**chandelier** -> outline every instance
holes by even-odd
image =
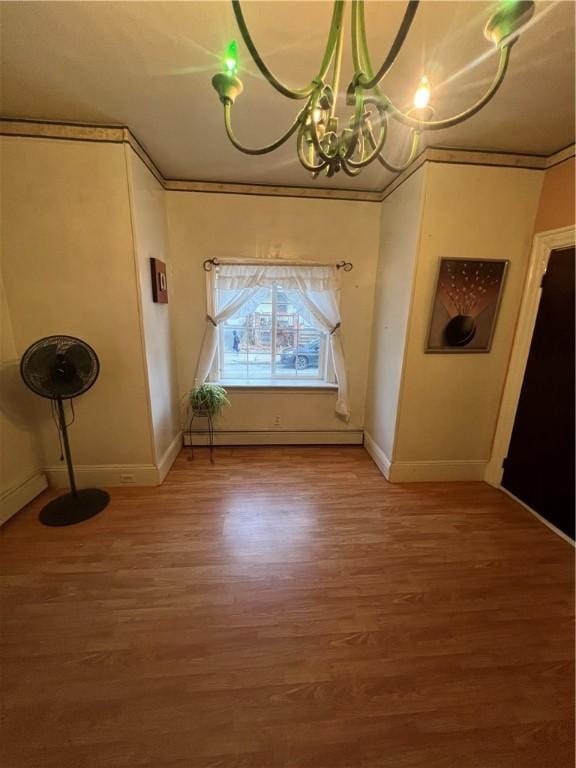
[[[351,21],[351,40],[354,74],[346,90],[346,103],[352,110],[352,116],[342,129],[336,111],[336,99],[340,85],[345,0],[335,0],[325,52],[317,74],[305,88],[294,89],[283,84],[271,71],[261,57],[250,35],[239,0],[232,0],[233,9],[243,40],[260,72],[277,91],[287,98],[304,102],[293,123],[282,136],[270,144],[257,148],[246,147],[235,137],[231,123],[232,106],[244,88],[238,76],[238,54],[236,41],[229,43],[224,60],[224,71],[213,76],[212,83],[223,105],[225,127],[229,140],[240,151],[249,155],[263,155],[278,149],[295,134],[299,163],[316,178],[321,172],[329,177],[342,170],[350,176],[356,176],[367,166],[376,160],[390,172],[399,173],[408,167],[418,153],[423,132],[452,127],[475,115],[494,97],[505,77],[513,44],[519,37],[521,26],[533,15],[534,3],[530,0],[504,0],[487,22],[483,34],[498,49],[499,61],[495,77],[485,94],[473,105],[461,113],[442,120],[433,120],[434,110],[430,103],[430,84],[426,74],[422,78],[415,93],[412,108],[402,112],[383,92],[382,83],[395,61],[408,34],[419,4],[418,0],[409,0],[403,19],[390,49],[381,66],[375,71],[368,51],[363,0],[352,0]],[[390,118],[407,128],[409,136],[407,156],[400,163],[393,163],[383,155]]]

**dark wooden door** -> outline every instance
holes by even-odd
[[[543,284],[542,294],[508,454],[504,463],[503,486],[562,531],[574,538],[574,485],[575,441],[574,422],[575,270],[575,249],[569,248],[552,252]]]

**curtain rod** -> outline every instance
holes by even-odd
[[[225,264],[238,264],[254,266],[310,266],[314,267],[327,266],[335,266],[338,270],[342,269],[345,272],[350,272],[353,268],[352,262],[341,261],[334,263],[324,263],[305,261],[271,260],[262,259],[254,260],[225,260],[221,261],[216,258],[211,259],[206,259],[203,263],[203,267],[204,271],[209,272],[215,267]]]

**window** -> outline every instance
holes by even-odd
[[[207,273],[207,309],[205,326],[194,377],[195,387],[210,379],[227,385],[272,387],[280,385],[301,387],[328,386],[336,391],[335,413],[347,421],[350,416],[346,369],[341,334],[341,317],[339,305],[340,283],[337,264],[264,264],[259,262],[243,263],[239,261],[222,262],[212,259],[206,261],[204,266]],[[209,262],[215,269],[205,267]]]
[[[328,381],[333,378],[329,365],[329,347],[327,333],[320,329],[312,316],[303,308],[292,303],[289,293],[279,284],[260,289],[252,300],[219,326],[219,352],[212,378],[230,383],[278,383],[282,381],[296,383]],[[226,291],[217,291],[220,306],[227,302]]]

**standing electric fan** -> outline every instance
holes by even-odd
[[[102,511],[109,503],[109,495],[104,491],[97,489],[77,489],[75,481],[63,402],[66,398],[71,400],[89,390],[95,382],[99,373],[99,363],[96,353],[86,342],[71,336],[56,335],[41,339],[30,346],[23,355],[20,368],[23,381],[33,392],[55,403],[58,429],[67,465],[70,487],[70,492],[51,501],[40,512],[39,519],[43,524],[51,526],[65,526],[84,521]]]

